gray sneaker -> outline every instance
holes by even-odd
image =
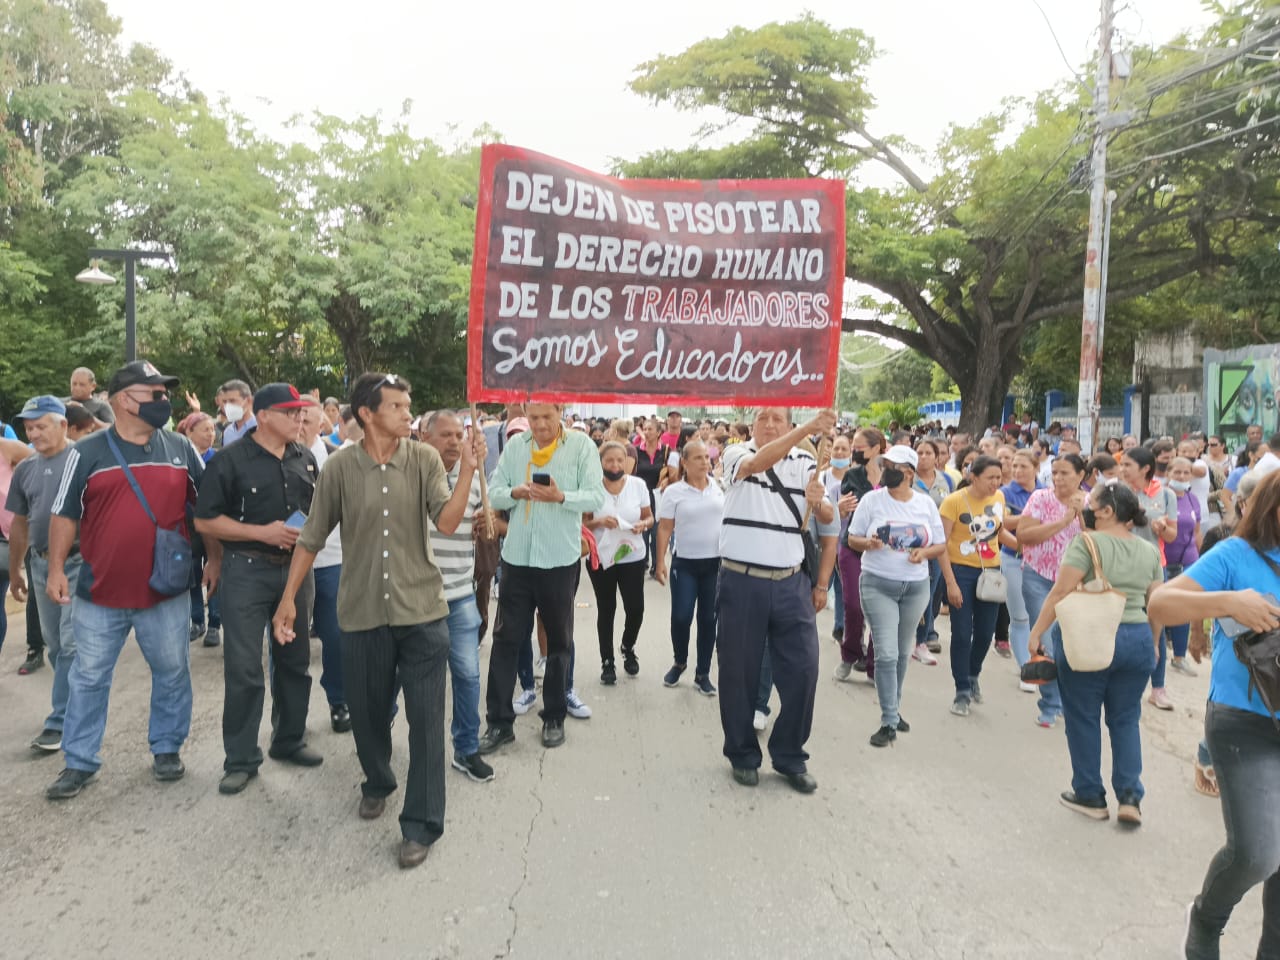
[[[211,626],[204,635],[202,643],[204,647],[216,647],[220,645],[222,640],[220,627]]]
[[[30,742],[31,749],[41,752],[56,752],[61,749],[62,731],[50,728],[46,728]]]
[[[853,664],[842,661],[837,667],[834,674],[834,678],[838,681],[847,682],[851,673],[853,668]]]
[[[569,689],[566,693],[566,710],[570,716],[579,719],[589,719],[592,715],[592,711],[590,707],[584,703],[574,689]]]
[[[970,698],[965,696],[957,696],[954,701],[950,709],[951,714],[958,716],[965,717],[970,716]]]
[[[983,698],[978,678],[970,677],[970,698],[974,704],[983,704]]]

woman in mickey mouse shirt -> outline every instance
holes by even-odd
[[[1005,501],[1001,492],[1002,468],[998,458],[979,455],[969,470],[970,484],[947,497],[939,507],[948,549],[940,559],[948,593],[952,638],[950,648],[951,664],[956,693],[951,712],[958,716],[969,716],[971,703],[982,703],[982,696],[978,680],[984,660],[991,646],[1000,604],[977,599],[977,582],[984,568],[999,571],[998,538],[1003,525]]]

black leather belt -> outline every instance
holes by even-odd
[[[233,554],[242,556],[252,561],[264,562],[274,566],[288,566],[291,562],[292,554],[269,554],[262,551],[237,549],[227,551]]]

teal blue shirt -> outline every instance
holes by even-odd
[[[564,430],[548,466],[540,468],[531,468],[532,432],[526,432],[507,441],[489,486],[490,503],[493,509],[509,511],[508,529],[502,549],[502,559],[512,565],[548,569],[576,564],[581,556],[580,538],[583,513],[597,511],[604,503],[603,477],[598,449],[588,436],[578,431]],[[562,504],[513,499],[511,490],[527,482],[532,472],[548,472],[565,498]]]

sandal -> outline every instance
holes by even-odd
[[[1194,763],[1195,773],[1194,785],[1197,792],[1203,795],[1213,798],[1218,798],[1220,794],[1215,772],[1212,766],[1201,765],[1198,761]]]

